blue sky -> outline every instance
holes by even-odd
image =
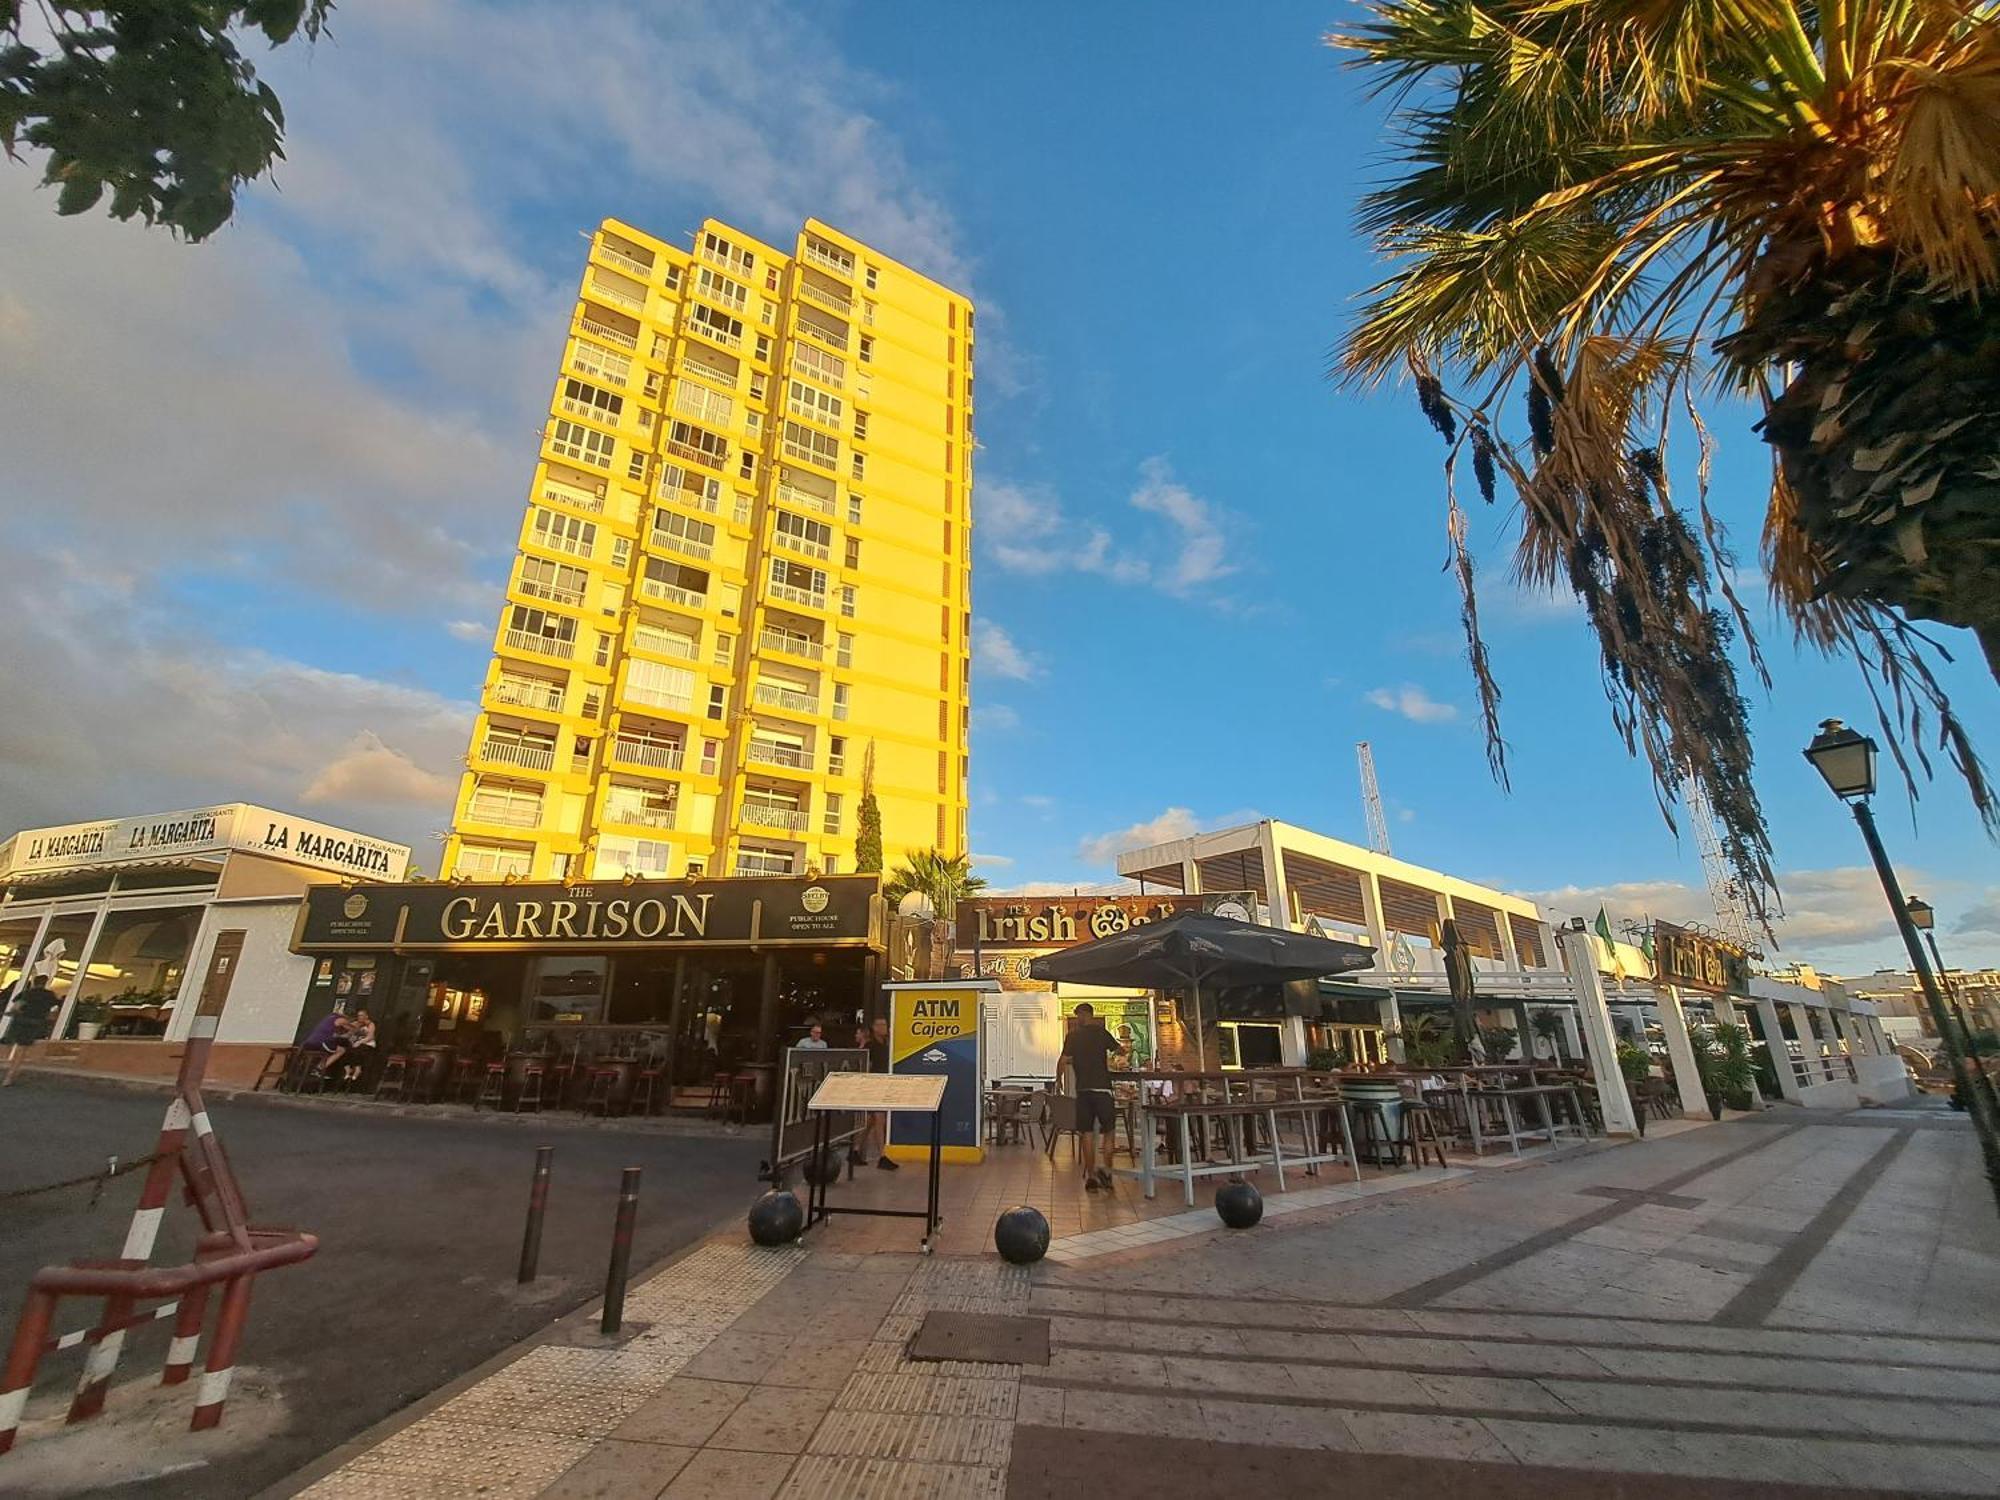
[[[443,825],[585,231],[608,213],[674,236],[711,211],[781,241],[814,212],[967,289],[982,307],[973,841],[994,884],[1102,881],[1122,830],[1168,833],[1266,815],[1361,839],[1353,742],[1372,741],[1399,856],[1623,918],[1703,913],[1692,841],[1674,841],[1608,722],[1591,642],[1572,607],[1510,588],[1511,507],[1472,516],[1514,775],[1509,796],[1486,773],[1446,574],[1437,442],[1404,392],[1344,393],[1323,378],[1328,349],[1376,267],[1351,228],[1354,201],[1375,168],[1381,113],[1317,39],[1346,5],[1233,7],[523,6],[428,0],[337,12],[332,41],[269,62],[290,117],[289,160],[217,240],[196,249],[108,221],[57,221],[23,168],[0,171],[0,259],[33,271],[0,292],[10,555],[44,585],[17,650],[16,710],[0,733],[0,821],[16,824],[247,795],[424,843]],[[1779,683],[1754,703],[1761,778],[1791,912],[1784,954],[1851,971],[1895,956],[1854,830],[1797,754],[1821,716],[1870,717],[1852,667],[1796,657],[1774,623],[1765,632]],[[2000,961],[2000,876],[1960,791],[1940,781],[1913,830],[1898,795],[1884,798],[1885,829],[1912,886],[1936,901],[1953,961]],[[1715,499],[1746,562],[1754,561],[1765,461],[1742,409],[1720,409]],[[2000,745],[2000,695],[1971,658],[1945,674],[1982,745]]]

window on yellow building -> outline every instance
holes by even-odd
[[[860,539],[851,537],[846,540],[844,566],[849,569],[856,569],[860,568],[861,544]]]
[[[616,441],[611,435],[565,419],[556,419],[553,425],[550,446],[563,456],[606,469],[611,467]]]

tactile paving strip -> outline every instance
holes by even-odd
[[[1006,1487],[1006,1467],[990,1465],[975,1467],[906,1462],[848,1456],[833,1457],[810,1454],[801,1459],[778,1494],[780,1500],[1003,1500]]]
[[[811,1453],[886,1458],[926,1463],[1006,1468],[1011,1452],[1011,1424],[1002,1420],[837,1410],[831,1411],[814,1435],[807,1450]]]
[[[866,1410],[910,1414],[989,1418],[1011,1421],[1015,1416],[1017,1381],[1009,1379],[977,1379],[935,1378],[913,1373],[892,1374],[859,1373],[851,1377],[833,1402],[836,1409]]]
[[[796,1246],[773,1250],[711,1241],[627,1295],[626,1317],[653,1325],[623,1346],[603,1350],[555,1344],[539,1346],[317,1482],[303,1493],[315,1500],[399,1500],[406,1496],[447,1497],[478,1495],[487,1500],[528,1500],[575,1463],[660,1389],[722,1330],[786,1278],[807,1256]],[[478,1453],[477,1476],[467,1476],[467,1453]]]

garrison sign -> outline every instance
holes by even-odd
[[[531,951],[728,946],[869,944],[879,939],[875,917],[880,876],[871,874],[810,879],[734,879],[557,883],[420,883],[313,887],[307,894],[292,947],[301,953],[350,949]]]
[[[981,1118],[983,1058],[980,1029],[981,1001],[998,991],[997,982],[977,980],[888,984],[890,1073],[898,1075],[943,1076],[947,1082],[941,1109],[943,1159],[976,1162],[983,1158]],[[892,1155],[906,1159],[928,1156],[931,1118],[920,1114],[893,1114],[890,1119]]]

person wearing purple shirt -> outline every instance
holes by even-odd
[[[335,1055],[344,1050],[341,1038],[349,1023],[347,1017],[340,1012],[334,1010],[321,1019],[308,1034],[302,1046],[308,1054],[318,1054],[317,1068],[323,1072],[327,1070]]]

